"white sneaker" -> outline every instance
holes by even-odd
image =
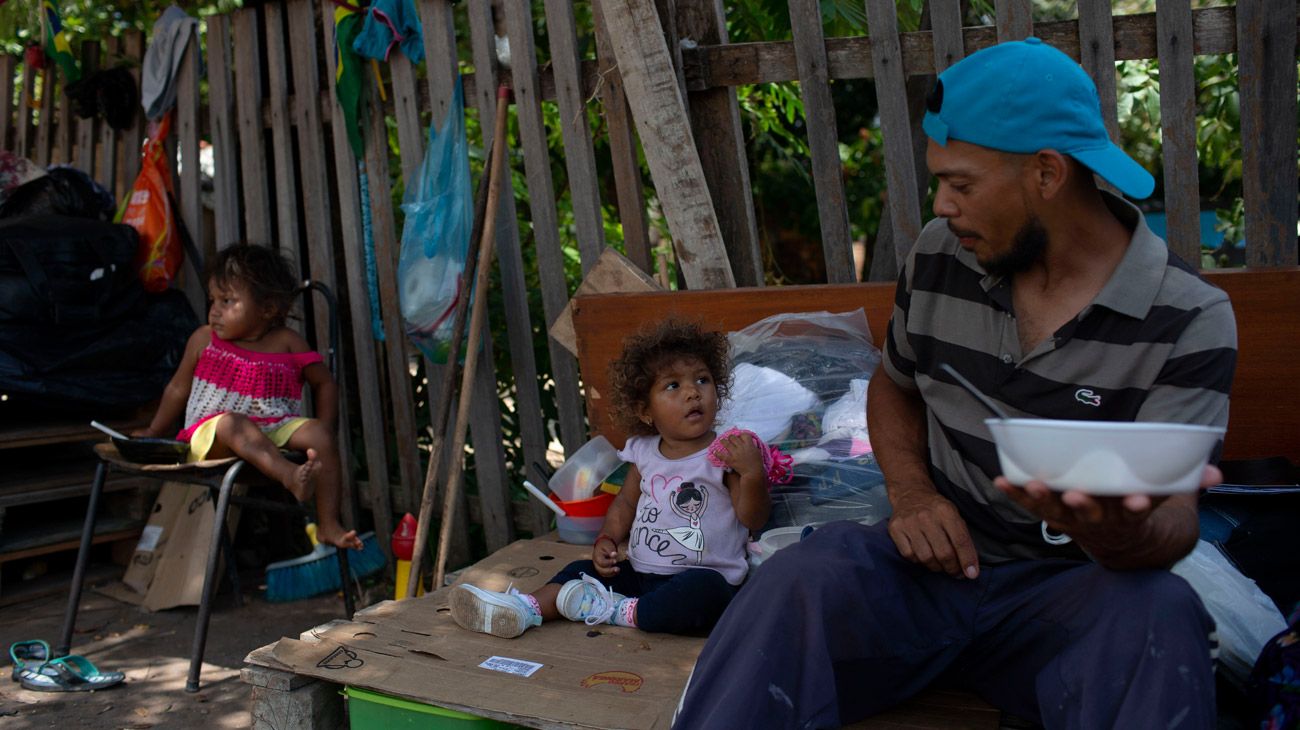
[[[581,621],[589,625],[612,623],[616,605],[627,597],[605,586],[597,579],[585,574],[581,574],[581,580],[570,580],[562,586],[556,600],[559,613],[566,618],[573,621]]]
[[[530,627],[540,625],[543,620],[519,591],[511,587],[505,592],[492,592],[467,583],[455,587],[451,595],[451,615],[458,625],[465,629],[505,638],[517,637]]]

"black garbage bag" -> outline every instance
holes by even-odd
[[[187,340],[199,323],[183,293],[175,289],[142,297],[137,306],[120,317],[91,324],[55,326],[33,323],[0,323],[0,392],[9,396],[13,409],[28,406],[82,412],[93,416],[110,410],[142,405],[159,397],[181,360]]]
[[[60,215],[40,215],[0,220],[0,326],[10,323],[56,324],[66,326],[88,325],[119,318],[136,307],[144,293],[133,267],[138,245],[138,233],[130,226]]]
[[[78,217],[104,221],[112,217],[115,211],[114,197],[98,185],[82,171],[68,166],[57,166],[49,169],[46,175],[28,182],[14,189],[0,206],[0,219],[6,219],[42,215],[57,215]]]
[[[186,340],[199,323],[183,294],[174,290],[146,296],[133,267],[138,237],[133,227],[65,216],[38,216],[0,221],[0,394],[7,395],[9,410],[25,404],[65,410],[83,408],[90,414],[103,414],[107,408],[139,405],[156,399],[182,357]]]

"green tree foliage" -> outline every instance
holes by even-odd
[[[133,29],[148,32],[156,18],[171,4],[177,4],[192,15],[201,16],[229,12],[243,5],[242,0],[220,0],[204,2],[172,2],[168,0],[56,0],[61,19],[74,45],[81,40],[95,40],[119,35],[126,30]],[[25,46],[39,38],[40,0],[10,0],[0,7],[0,42],[7,53],[17,53]]]

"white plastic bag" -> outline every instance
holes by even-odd
[[[1172,572],[1184,578],[1196,591],[1216,623],[1219,642],[1219,660],[1228,678],[1239,686],[1243,685],[1265,643],[1287,626],[1285,620],[1271,599],[1250,579],[1237,570],[1215,546],[1203,540],[1198,540],[1195,550],[1172,568]]]

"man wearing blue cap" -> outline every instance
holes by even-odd
[[[1166,569],[1193,549],[1198,533],[1196,495],[1103,497],[1050,491],[1040,482],[1012,486],[1002,475],[985,419],[987,411],[938,366],[950,362],[1015,416],[1087,420],[1154,421],[1225,425],[1235,357],[1235,323],[1227,297],[1170,252],[1131,203],[1098,188],[1094,175],[1135,199],[1150,195],[1154,179],[1108,139],[1094,84],[1075,62],[1035,37],[982,50],[940,74],[923,125],[930,139],[926,162],[938,183],[933,220],[918,238],[900,276],[881,372],[871,379],[868,407],[869,430],[894,512],[887,524],[830,523],[764,562],[724,615],[697,663],[675,720],[675,728],[840,727],[886,709],[935,684],[970,689],[1003,710],[1053,728],[1212,728],[1216,719],[1209,639],[1214,624],[1189,585]],[[1205,486],[1220,480],[1218,468],[1206,467]]]

